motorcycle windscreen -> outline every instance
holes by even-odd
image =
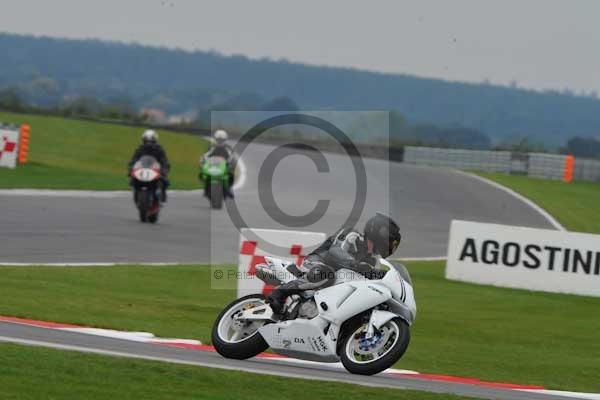
[[[134,165],[134,169],[136,168],[140,168],[153,169],[160,170],[160,164],[156,159],[155,157],[148,155],[143,155]]]

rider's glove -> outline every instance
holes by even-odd
[[[371,272],[373,269],[373,267],[369,264],[365,262],[359,262],[356,268],[357,272],[366,276],[371,273]]]
[[[358,264],[358,272],[360,273],[368,279],[382,279],[386,272],[380,269],[374,268],[369,264],[365,262],[362,262]]]
[[[374,278],[371,279],[383,279],[387,271],[386,271],[379,269],[374,269],[373,272]]]

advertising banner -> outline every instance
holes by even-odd
[[[530,228],[454,220],[451,225],[446,272],[447,279],[514,288],[561,293],[567,293],[600,297],[600,235]]]
[[[0,131],[0,167],[12,168],[16,167],[17,158],[18,154],[19,136],[19,131],[15,130],[11,130],[2,128]]]

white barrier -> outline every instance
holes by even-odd
[[[0,167],[15,168],[16,166],[18,151],[19,139],[20,135],[18,130],[13,130],[2,128],[0,131]]]
[[[454,149],[405,146],[404,151],[404,162],[412,164],[454,168],[459,169],[467,169],[508,173],[511,171],[511,153],[507,151],[495,151],[473,150]]]
[[[264,256],[274,256],[300,265],[305,255],[309,253],[326,239],[326,235],[322,233],[279,230],[257,229],[242,229],[240,236],[240,247],[237,282],[237,292],[238,298],[249,294],[260,293],[267,294],[273,289],[254,276],[256,264],[264,263]]]
[[[600,297],[600,235],[568,232],[454,220],[451,225],[446,272],[447,279],[514,288],[594,296]]]

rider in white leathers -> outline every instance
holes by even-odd
[[[274,312],[279,315],[283,310],[286,298],[291,295],[300,293],[306,290],[315,290],[329,286],[335,282],[335,271],[343,268],[355,271],[370,279],[380,279],[384,272],[373,267],[377,261],[376,255],[386,258],[391,255],[397,248],[401,240],[401,235],[398,225],[390,218],[382,214],[378,213],[367,222],[363,233],[350,229],[343,229],[327,239],[324,243],[306,257],[302,265],[302,276],[296,280],[280,285],[269,295],[268,300]]]

